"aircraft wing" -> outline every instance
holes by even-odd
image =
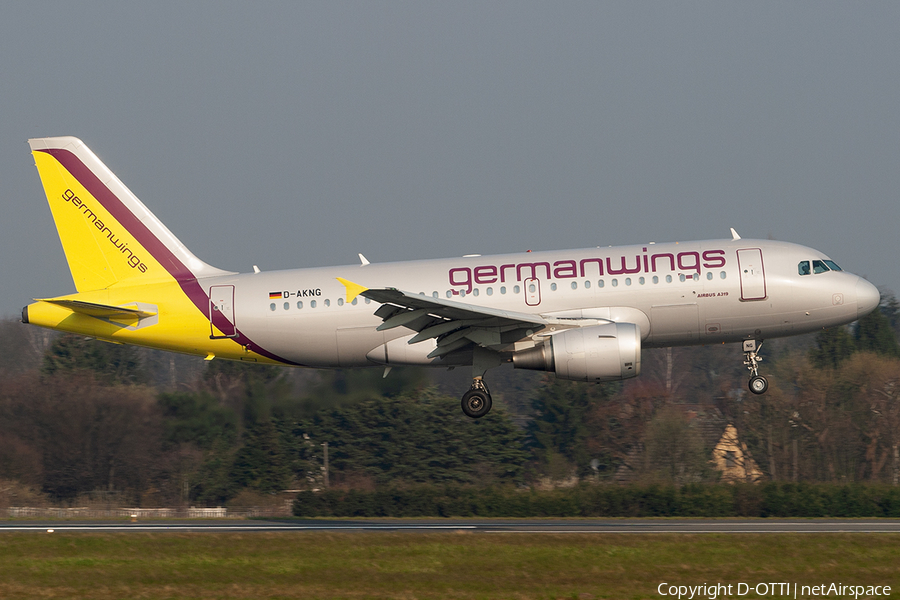
[[[377,330],[385,330],[402,326],[417,332],[409,341],[410,345],[436,337],[437,347],[428,358],[440,357],[473,344],[495,350],[499,350],[544,328],[549,322],[537,315],[495,309],[403,291],[393,288],[369,289],[340,278],[339,279],[347,288],[349,302],[358,294],[382,304],[374,313],[383,320]]]

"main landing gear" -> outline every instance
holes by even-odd
[[[467,417],[478,419],[488,414],[492,406],[492,401],[490,393],[483,379],[485,372],[489,369],[499,366],[502,361],[501,356],[498,352],[476,345],[473,350],[472,362],[473,368],[473,382],[470,390],[463,395],[461,402],[462,410]]]
[[[758,369],[758,365],[763,359],[757,354],[761,348],[763,341],[751,340],[745,340],[743,343],[743,349],[745,356],[744,364],[747,366],[751,376],[748,385],[750,391],[754,394],[759,395],[765,393],[768,388],[768,382],[766,378],[759,375]]]
[[[492,399],[489,391],[484,382],[482,377],[475,377],[472,386],[469,391],[464,394],[461,401],[462,410],[468,417],[475,418],[480,418],[486,415],[491,410],[492,404]]]

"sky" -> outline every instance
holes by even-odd
[[[0,316],[13,317],[32,299],[75,292],[26,139],[67,134],[81,138],[198,257],[219,268],[242,272],[357,263],[361,251],[371,262],[729,237],[732,226],[745,238],[774,238],[811,246],[881,287],[900,292],[897,229],[900,211],[900,3],[776,2],[475,2],[58,2],[4,3],[0,17]]]

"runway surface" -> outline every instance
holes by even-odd
[[[707,533],[826,533],[848,532],[869,533],[900,533],[900,519],[758,519],[750,520],[728,519],[715,520],[705,519],[553,519],[527,520],[506,519],[330,520],[270,520],[196,520],[125,522],[119,521],[0,521],[0,533],[17,531],[54,532],[216,532],[331,531],[435,532],[466,531],[477,533],[539,533],[568,534],[627,533],[631,534],[672,533],[698,534]]]

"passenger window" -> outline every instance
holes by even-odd
[[[302,309],[303,307],[303,303],[302,301],[298,301],[297,303],[297,307],[298,309]]]
[[[587,279],[584,283],[584,287],[587,289],[589,289],[591,286],[591,282],[588,280]]]
[[[577,282],[573,281],[571,284],[571,289],[576,290],[577,288]]]
[[[521,290],[520,288],[521,287],[517,285],[513,287],[513,291],[515,294],[519,294]]]
[[[604,280],[598,280],[598,286],[599,288],[603,288],[605,285],[605,284]]]
[[[713,275],[712,272],[707,272],[707,280],[711,280],[713,279]]]
[[[809,261],[801,261],[798,265],[798,273],[802,276],[810,274],[810,265]]]
[[[819,260],[813,260],[813,270],[814,274],[817,274],[825,272],[829,270],[823,261]]]
[[[557,285],[556,283],[552,283],[550,287],[551,291],[556,291],[557,289]]]
[[[501,294],[505,295],[507,292],[506,288],[505,286],[501,286],[500,291]]]
[[[317,301],[315,300],[311,300],[310,303],[310,307],[312,308],[316,308],[317,304]]]
[[[289,310],[290,304],[289,306],[289,302],[285,302],[283,305],[284,310]]]
[[[275,311],[276,309],[276,305],[275,303],[271,303],[270,305],[270,309],[271,311]]]
[[[342,306],[344,303],[344,299],[342,298],[338,298],[337,302],[338,306]],[[424,294],[425,293],[421,294],[424,295]]]
[[[487,295],[490,296],[493,294],[493,290],[492,287],[488,287],[486,290]]]
[[[720,279],[725,280],[727,276],[727,274],[725,271],[721,271],[720,274]]]
[[[615,278],[611,280],[613,281],[611,282],[613,287],[617,287],[618,285],[618,280]]]
[[[325,298],[324,303],[326,307],[330,306],[330,299],[326,299]]]
[[[659,282],[659,277],[657,276],[653,276],[652,281],[654,284],[658,284]]]
[[[479,296],[479,290],[478,288],[474,288],[472,293],[473,293],[474,296]]]
[[[667,283],[671,283],[672,281],[672,277],[671,275],[667,275],[666,277],[666,281]]]
[[[354,298],[352,302],[350,303],[355,306],[356,306],[358,302],[358,298]]]

